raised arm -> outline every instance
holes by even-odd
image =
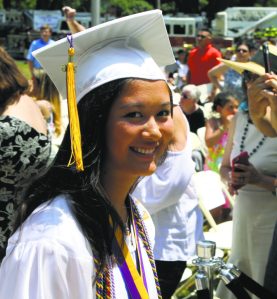
[[[67,24],[72,34],[79,32],[80,32],[86,29],[85,27],[75,20],[76,12],[76,10],[68,6],[64,6],[62,9],[65,15]]]
[[[252,120],[257,128],[265,135],[271,137],[277,137],[277,93],[276,95],[277,87],[277,76],[275,75],[266,74],[266,75],[260,77],[253,82],[248,89],[248,96],[249,112]]]
[[[228,68],[225,64],[221,63],[222,64],[217,65],[208,71],[208,76],[213,86],[210,97],[212,98],[216,95],[217,89],[222,90],[222,85],[221,87],[220,80],[221,78],[228,69]]]

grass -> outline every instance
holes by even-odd
[[[26,60],[16,60],[16,63],[18,67],[23,74],[28,80],[31,79],[31,75],[29,70],[28,65]]]

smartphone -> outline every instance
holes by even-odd
[[[240,164],[249,165],[249,155],[247,151],[243,151],[245,152],[242,152],[237,156],[233,158],[232,163],[232,173],[235,172],[242,172],[244,171],[235,167],[235,164]],[[238,189],[244,185],[233,185],[233,188]]]
[[[271,71],[270,65],[269,54],[268,42],[264,42],[262,45],[263,54],[264,62],[265,71],[266,73],[270,73]]]
[[[249,155],[247,151],[244,151],[242,152],[237,156],[233,158],[232,163],[232,171],[234,171],[241,172],[242,170],[235,167],[235,164],[241,164],[248,165],[249,163],[248,158],[249,160]]]

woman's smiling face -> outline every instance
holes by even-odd
[[[111,109],[107,123],[107,130],[106,134],[107,138],[106,143],[105,169],[113,172],[120,172],[125,175],[137,177],[147,175],[151,175],[156,169],[159,161],[165,152],[172,137],[173,131],[173,122],[171,112],[172,108],[172,104],[170,100],[170,92],[167,84],[163,81],[152,81],[135,79],[129,82],[124,88],[120,96],[114,103]]]

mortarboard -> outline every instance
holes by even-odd
[[[76,104],[83,96],[95,88],[113,80],[124,78],[137,78],[153,80],[166,80],[163,72],[160,67],[166,65],[173,64],[175,60],[167,33],[161,10],[153,10],[132,15],[101,24],[72,35],[70,39],[64,38],[49,45],[39,49],[33,52],[33,56],[38,60],[59,91],[62,97],[68,99],[70,131],[72,150],[72,156],[76,163],[77,170],[83,170],[82,157],[81,140],[78,115]],[[67,77],[62,71],[62,66],[66,66],[67,70]],[[74,57],[74,63],[77,67],[74,77],[73,55]]]

